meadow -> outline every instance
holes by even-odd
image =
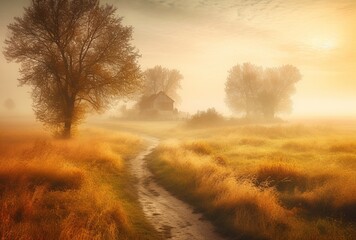
[[[160,140],[159,146],[146,158],[149,168],[158,182],[176,196],[191,205],[213,223],[221,234],[234,239],[351,239],[355,239],[356,200],[356,127],[353,122],[316,122],[265,124],[238,124],[230,123],[207,127],[190,126],[183,122],[98,121],[82,128],[74,138],[69,140],[57,139],[36,128],[32,131],[29,126],[0,127],[0,239],[162,239],[161,235],[147,220],[138,201],[137,180],[129,172],[130,160],[146,147],[143,136],[153,136]]]
[[[156,231],[147,221],[138,202],[135,186],[136,181],[130,174],[128,170],[128,160],[141,150],[143,143],[139,138],[131,134],[116,132],[112,133],[101,129],[90,128],[84,129],[74,139],[68,140],[56,139],[40,130],[32,130],[28,127],[18,126],[0,128],[0,239],[31,239],[35,240],[48,239],[75,239],[160,239]]]
[[[301,124],[286,123],[282,124],[221,126],[206,128],[194,128],[184,125],[165,132],[161,131],[156,135],[165,138],[157,149],[149,156],[148,163],[158,182],[200,211],[217,226],[220,232],[236,239],[355,239],[356,235],[355,225],[356,217],[356,128],[353,124],[308,122]]]

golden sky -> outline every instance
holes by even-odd
[[[249,62],[268,67],[291,64],[299,68],[304,78],[297,85],[297,92],[294,97],[294,109],[292,116],[312,115],[317,116],[356,116],[356,0],[350,0],[180,0],[107,0],[102,2],[113,4],[118,7],[118,14],[124,17],[124,24],[134,26],[133,42],[142,55],[140,62],[143,70],[157,65],[180,70],[184,77],[180,94],[182,98],[180,110],[192,112],[210,107],[214,107],[227,115],[231,114],[224,102],[224,86],[229,68],[238,63]],[[17,88],[18,64],[8,64],[0,54],[0,114],[8,113],[2,105],[7,98],[13,98],[18,108],[12,111],[31,113],[31,101],[27,88]],[[27,0],[0,1],[0,47],[3,48],[3,41],[7,34],[6,25],[10,23],[13,17],[21,15],[23,6],[28,4]]]

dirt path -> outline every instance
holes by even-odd
[[[139,180],[138,186],[139,200],[146,216],[153,225],[162,235],[165,239],[190,240],[198,239],[211,240],[218,240],[223,239],[214,230],[214,228],[210,222],[203,220],[203,216],[198,213],[193,213],[193,209],[188,205],[175,197],[158,185],[153,179],[152,173],[147,168],[144,158],[148,154],[158,145],[158,140],[151,138],[146,138],[150,145],[132,161],[131,169],[133,173]]]

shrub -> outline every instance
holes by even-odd
[[[224,117],[213,108],[211,108],[204,111],[199,111],[195,114],[187,121],[187,125],[192,127],[211,126],[218,125],[224,122]]]

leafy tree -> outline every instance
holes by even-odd
[[[267,68],[264,72],[264,80],[261,88],[258,95],[258,100],[260,108],[263,114],[266,119],[273,119],[277,112],[287,112],[291,111],[292,107],[291,95],[295,92],[295,83],[301,79],[301,75],[298,69],[291,65],[285,65],[280,67],[274,68]]]
[[[21,85],[28,85],[32,87],[33,106],[37,119],[46,125],[61,132],[64,137],[70,137],[72,128],[77,125],[87,112],[92,111],[101,112],[106,109],[113,98],[127,96],[135,91],[139,85],[140,71],[137,62],[139,55],[136,49],[131,45],[132,33],[132,28],[122,25],[122,18],[116,17],[116,9],[110,5],[101,6],[98,0],[32,0],[30,7],[24,9],[24,16],[15,18],[15,22],[9,25],[10,35],[5,41],[6,46],[4,54],[9,61],[15,61],[21,63],[21,77],[19,81]]]
[[[285,65],[280,67],[263,69],[263,68],[245,62],[242,66],[238,65],[234,66],[230,71],[225,85],[226,101],[231,110],[238,113],[245,112],[247,117],[255,116],[261,114],[267,119],[274,119],[276,112],[287,112],[291,110],[292,102],[290,97],[295,91],[295,83],[301,79],[301,75],[298,69],[291,65]]]
[[[230,71],[225,85],[226,99],[225,99],[227,104],[232,111],[238,113],[245,112],[247,118],[255,114],[258,110],[258,102],[257,104],[259,90],[262,79],[263,74],[263,70],[261,67],[254,65],[250,63],[244,63],[242,66],[238,65],[233,66]]]
[[[144,81],[143,96],[149,96],[153,94],[156,94],[161,91],[165,92],[169,97],[178,102],[180,101],[180,97],[177,93],[177,90],[182,87],[180,84],[183,77],[178,70],[174,69],[170,70],[161,66],[155,66],[155,67],[148,69],[144,72]]]

